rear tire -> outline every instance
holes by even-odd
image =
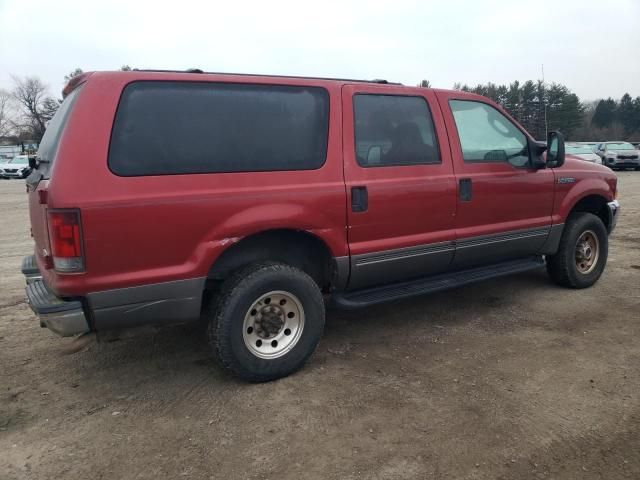
[[[606,227],[600,218],[593,214],[584,212],[579,212],[570,215],[566,223],[560,242],[559,248],[556,254],[552,256],[547,256],[547,270],[553,282],[566,287],[580,289],[592,286],[600,277],[604,270],[608,254],[608,237]]]
[[[275,263],[260,263],[251,265],[235,273],[224,282],[217,298],[212,300],[215,310],[208,326],[209,341],[223,366],[243,380],[251,382],[265,382],[286,376],[300,369],[315,349],[322,335],[325,318],[324,300],[319,287],[309,275],[298,269],[287,265]]]

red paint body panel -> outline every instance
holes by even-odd
[[[614,199],[617,181],[615,176],[610,169],[604,166],[587,162],[571,156],[567,155],[565,163],[561,169],[555,169],[556,177],[568,177],[576,179],[575,183],[556,184],[556,193],[553,212],[553,223],[563,223],[574,205],[583,198],[589,195],[600,195],[610,202]]]
[[[47,205],[40,205],[38,191],[30,193],[30,210],[37,262],[50,288],[64,296],[205,276],[220,254],[243,237],[263,231],[283,228],[307,231],[323,241],[335,258],[563,222],[572,206],[585,195],[596,193],[612,200],[616,177],[603,167],[571,159],[560,170],[517,170],[508,165],[488,164],[464,165],[452,115],[446,103],[449,97],[489,100],[467,93],[333,80],[235,75],[141,72],[98,72],[86,77],[61,139],[49,181],[41,181],[37,190],[47,190]],[[116,176],[108,169],[107,160],[111,131],[120,95],[127,84],[137,80],[161,80],[318,86],[328,90],[330,105],[330,122],[326,163],[318,170],[127,177]],[[376,168],[362,168],[357,165],[354,151],[352,94],[361,92],[423,96],[430,106],[442,158],[442,164]],[[46,223],[46,208],[77,208],[81,210],[86,272],[79,274],[59,274],[46,268],[43,249],[50,252]],[[351,213],[351,186],[367,185],[369,192],[369,212]],[[473,177],[473,205],[458,202],[457,180],[462,177]],[[559,175],[576,177],[576,183],[559,185],[554,180]]]
[[[442,123],[442,116],[432,91],[426,89],[381,85],[348,85],[343,88],[345,181],[350,206],[352,187],[366,186],[368,190],[369,206],[368,211],[353,213],[349,207],[349,242],[352,255],[451,240],[455,237],[454,220],[456,205],[456,191],[447,136]],[[442,158],[441,164],[363,168],[356,163],[354,139],[354,118],[352,96],[358,93],[373,93],[418,96],[423,97],[429,105],[433,118]]]
[[[335,257],[348,255],[346,232],[346,202],[342,163],[342,125],[339,84],[330,81],[232,76],[138,72],[126,74],[114,73],[94,73],[80,92],[59,147],[49,186],[49,208],[81,208],[87,273],[75,275],[61,275],[47,269],[45,279],[54,290],[65,295],[82,295],[88,292],[205,276],[217,257],[239,238],[265,230],[281,228],[306,230],[323,240]],[[330,94],[330,123],[327,160],[319,170],[301,171],[122,177],[117,176],[108,170],[107,158],[111,129],[120,95],[125,85],[134,80],[215,81],[295,85],[300,84],[324,87]]]
[[[453,115],[448,102],[454,99],[473,100],[489,104],[500,111],[518,125],[501,107],[483,96],[454,91],[438,91],[437,95],[449,136],[456,179],[468,178],[472,180],[473,198],[471,202],[458,202],[456,221],[456,230],[458,238],[463,238],[497,233],[503,231],[533,228],[551,224],[555,184],[553,169],[535,169],[515,168],[506,162],[494,163],[465,163]],[[525,130],[520,128],[530,138]]]

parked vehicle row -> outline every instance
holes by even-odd
[[[604,165],[614,170],[631,169],[640,170],[640,147],[632,143],[623,141],[611,141],[607,142],[567,142],[566,147],[566,153],[586,161]]]
[[[245,381],[267,381],[292,373],[303,365],[318,344],[324,327],[325,299],[342,308],[364,307],[546,266],[552,281],[569,288],[587,288],[596,282],[606,266],[609,234],[617,223],[617,176],[605,167],[566,156],[563,135],[551,131],[546,143],[536,141],[495,102],[468,92],[409,87],[380,81],[149,71],[88,73],[74,78],[64,91],[66,98],[48,126],[27,184],[34,253],[23,261],[29,304],[45,326],[64,336],[153,324],[170,324],[207,319],[210,341],[222,364]]]

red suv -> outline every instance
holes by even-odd
[[[210,340],[224,366],[246,381],[265,381],[284,376],[300,368],[316,347],[324,327],[325,300],[343,308],[355,308],[422,294],[544,266],[557,284],[580,289],[596,283],[606,265],[608,238],[617,218],[616,177],[609,169],[565,156],[562,135],[552,132],[546,144],[536,141],[497,105],[484,97],[464,92],[408,87],[388,82],[162,71],[95,72],[77,77],[65,89],[66,98],[49,125],[27,181],[35,254],[23,261],[29,303],[43,325],[63,336],[139,326],[194,321],[207,315]]]

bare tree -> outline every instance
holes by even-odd
[[[53,116],[59,105],[57,101],[48,95],[48,88],[38,77],[28,77],[22,78],[16,77],[12,77],[15,85],[12,95],[17,104],[21,110],[23,123],[17,125],[23,130],[28,127],[33,135],[33,139],[39,142],[44,134],[48,122]]]
[[[10,119],[9,106],[11,95],[7,90],[0,89],[0,137],[7,136],[11,132],[12,128],[11,120]]]

